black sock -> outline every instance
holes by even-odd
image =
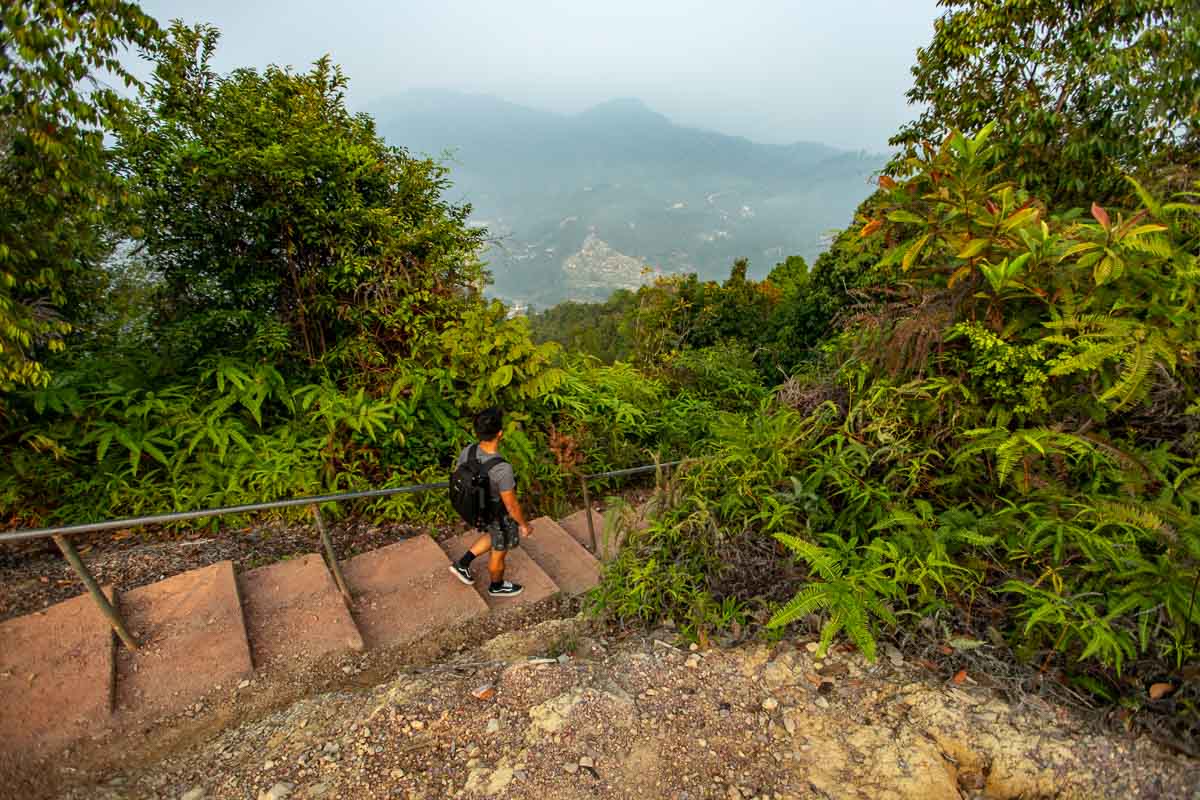
[[[475,558],[475,554],[468,550],[458,561],[459,566],[464,568],[469,568],[470,565]]]
[[[502,588],[504,584],[504,580],[498,581],[493,580],[490,585],[490,590],[496,590]]]

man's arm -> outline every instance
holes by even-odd
[[[527,536],[531,534],[532,530],[526,520],[516,495],[515,490],[509,490],[500,492],[501,499],[510,516],[517,522],[522,536]]]

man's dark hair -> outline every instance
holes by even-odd
[[[503,429],[503,413],[499,407],[490,407],[478,413],[474,419],[474,432],[483,441],[489,441],[495,438]]]

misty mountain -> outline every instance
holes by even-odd
[[[705,278],[724,278],[734,258],[749,257],[753,275],[764,276],[774,264],[792,253],[814,259],[828,230],[846,225],[855,206],[870,192],[869,177],[883,164],[884,156],[844,151],[817,142],[774,145],[677,125],[634,99],[615,99],[573,116],[535,110],[486,96],[439,91],[411,91],[370,109],[384,138],[415,153],[448,158],[455,183],[448,197],[473,204],[472,220],[487,227],[497,242],[485,254],[496,281],[492,291],[505,299],[542,306],[568,299],[604,299],[614,288],[636,286],[653,271],[694,272]]]

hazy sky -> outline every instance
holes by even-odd
[[[408,88],[442,88],[484,93],[543,109],[574,112],[615,97],[637,97],[677,122],[770,142],[813,140],[850,148],[882,149],[890,133],[915,114],[903,101],[916,48],[930,41],[936,0],[743,0],[734,3],[711,0],[428,0],[143,0],[144,9],[164,23],[173,18],[214,23],[223,33],[215,65],[221,70],[274,63],[302,67],[328,52],[350,76],[350,105],[361,109]]]

